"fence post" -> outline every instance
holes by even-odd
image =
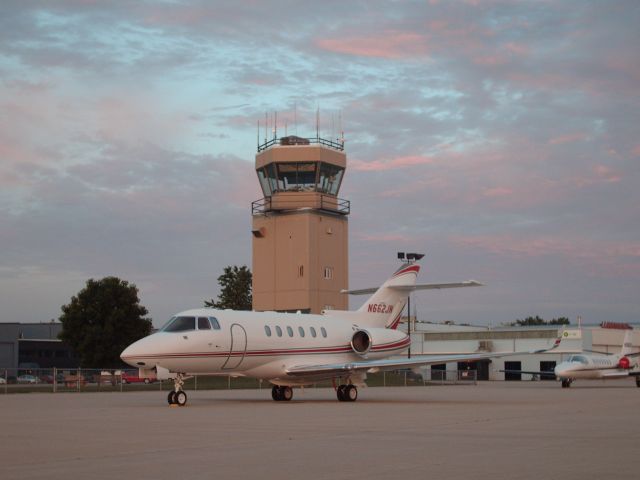
[[[407,384],[407,371],[405,371],[404,374],[404,385],[406,388]]]
[[[383,387],[386,387],[386,371],[383,371]]]
[[[3,393],[7,394],[8,392],[8,371],[9,370],[5,369],[4,377],[5,379],[5,383],[4,388],[5,392]]]
[[[76,374],[77,372],[77,391],[80,392],[80,386],[81,370],[82,369],[78,368]]]
[[[57,369],[55,366],[53,369],[53,393],[56,393],[57,391]]]
[[[194,390],[197,391],[197,382],[198,376],[196,375],[194,375]]]
[[[228,388],[230,391],[231,387],[231,377],[229,374],[228,379]]]

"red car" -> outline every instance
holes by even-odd
[[[122,384],[135,383],[143,383],[147,384],[152,383],[157,381],[157,378],[155,376],[147,378],[141,378],[137,372],[122,372],[121,378]]]

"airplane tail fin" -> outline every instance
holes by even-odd
[[[395,329],[399,324],[403,310],[406,304],[409,293],[415,289],[416,281],[420,266],[412,262],[413,263],[403,265],[386,281],[379,288],[374,289],[355,290],[344,292],[354,294],[374,293],[358,310],[359,318],[362,318],[361,324],[365,324],[372,327],[381,327]]]
[[[620,355],[625,356],[634,353],[633,344],[633,329],[628,329],[625,333],[621,350]]]

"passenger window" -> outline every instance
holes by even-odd
[[[282,331],[281,327],[279,326],[274,327],[276,328],[276,333],[278,337],[282,337],[283,332]]]
[[[216,330],[220,330],[220,325],[218,321],[215,317],[209,317],[209,320],[211,323],[212,328]]]
[[[327,337],[327,333],[325,328],[323,327],[321,327],[321,330],[322,336],[326,338]]]
[[[293,337],[293,329],[289,326],[285,327],[287,328],[287,332],[290,337]]]
[[[315,329],[314,327],[310,327],[310,332],[312,337],[315,338],[316,338],[317,334]]]
[[[272,335],[272,334],[271,330],[269,326],[265,325],[265,332],[267,336],[267,337],[271,337]]]
[[[204,317],[198,317],[198,330],[210,330],[211,328],[208,318]]]
[[[305,337],[305,332],[303,328],[303,327],[300,326],[299,328],[298,326],[298,330],[301,337]]]

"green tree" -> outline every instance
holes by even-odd
[[[139,304],[138,291],[136,286],[116,277],[106,277],[100,280],[89,279],[84,289],[71,299],[70,303],[61,307],[63,312],[59,319],[62,324],[62,329],[59,338],[70,346],[80,356],[81,366],[89,368],[121,367],[120,353],[133,342],[151,333],[152,325],[151,320],[143,317],[148,313],[147,309]]]
[[[530,316],[523,319],[518,319],[514,322],[510,323],[511,326],[529,326],[552,325],[569,325],[570,323],[569,319],[565,317],[561,317],[552,319],[551,321],[547,321],[540,317],[536,315],[535,317]]]
[[[224,273],[218,277],[218,283],[221,289],[217,302],[212,299],[204,302],[205,306],[221,309],[248,310],[252,310],[252,272],[245,266],[240,267],[236,266],[228,266],[224,268]]]

